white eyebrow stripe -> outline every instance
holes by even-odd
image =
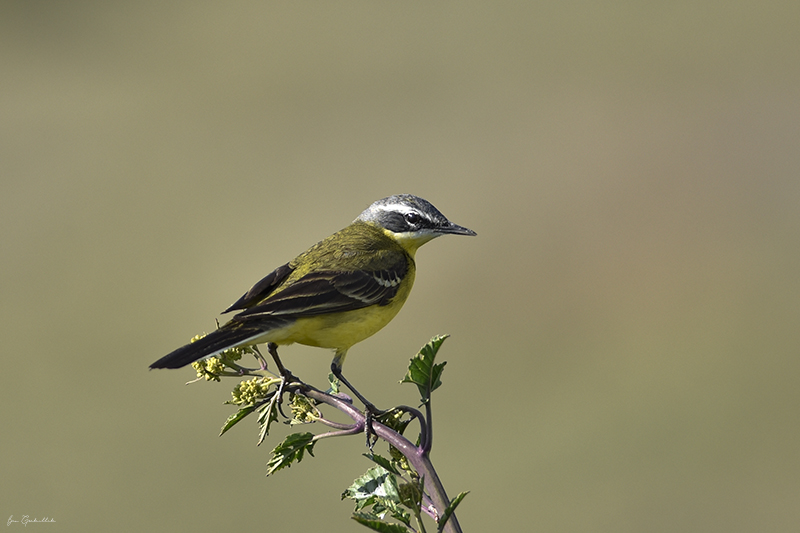
[[[406,213],[417,212],[419,211],[405,204],[393,203],[395,204],[379,205],[374,208],[390,212],[397,212]]]

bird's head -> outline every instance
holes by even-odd
[[[419,197],[407,194],[389,196],[375,202],[357,217],[356,221],[370,223],[378,226],[405,248],[412,252],[425,243],[439,236],[449,234],[475,236],[475,232],[467,228],[452,223],[435,207],[429,202]]]

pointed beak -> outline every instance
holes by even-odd
[[[444,225],[438,228],[437,229],[437,233],[444,234],[465,235],[470,236],[476,236],[477,233],[465,227],[454,224],[448,221],[447,225]]]

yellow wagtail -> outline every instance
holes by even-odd
[[[397,314],[409,295],[415,276],[415,252],[423,244],[441,235],[477,235],[474,231],[452,223],[428,201],[412,195],[395,195],[374,202],[349,225],[313,246],[293,260],[279,267],[257,283],[223,312],[240,311],[230,321],[206,336],[175,350],[152,364],[149,368],[179,368],[197,360],[214,356],[229,348],[267,343],[274,345],[302,344],[336,350],[330,370],[360,397],[340,372],[349,348],[380,330]]]

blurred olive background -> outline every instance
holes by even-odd
[[[259,448],[254,420],[219,439],[232,383],[186,385],[192,370],[148,372],[148,364],[213,325],[216,315],[267,272],[349,222],[378,197],[407,192],[429,199],[453,221],[478,231],[478,238],[441,238],[419,251],[416,289],[393,324],[351,350],[346,369],[351,380],[381,407],[417,401],[415,388],[397,384],[414,352],[434,334],[451,333],[443,349],[444,387],[435,394],[436,434],[433,459],[450,494],[471,490],[458,513],[465,531],[639,532],[796,531],[800,523],[799,306],[800,231],[800,2],[778,2],[207,2],[4,2],[0,11],[0,220],[2,226],[0,322],[3,350],[0,510],[3,518],[52,517],[51,531],[303,530],[366,531],[348,519],[352,506],[338,495],[368,467],[361,438],[322,441],[312,459],[265,479],[267,453],[289,431],[282,426]],[[324,386],[330,353],[294,345],[283,350],[284,361],[298,376]]]

